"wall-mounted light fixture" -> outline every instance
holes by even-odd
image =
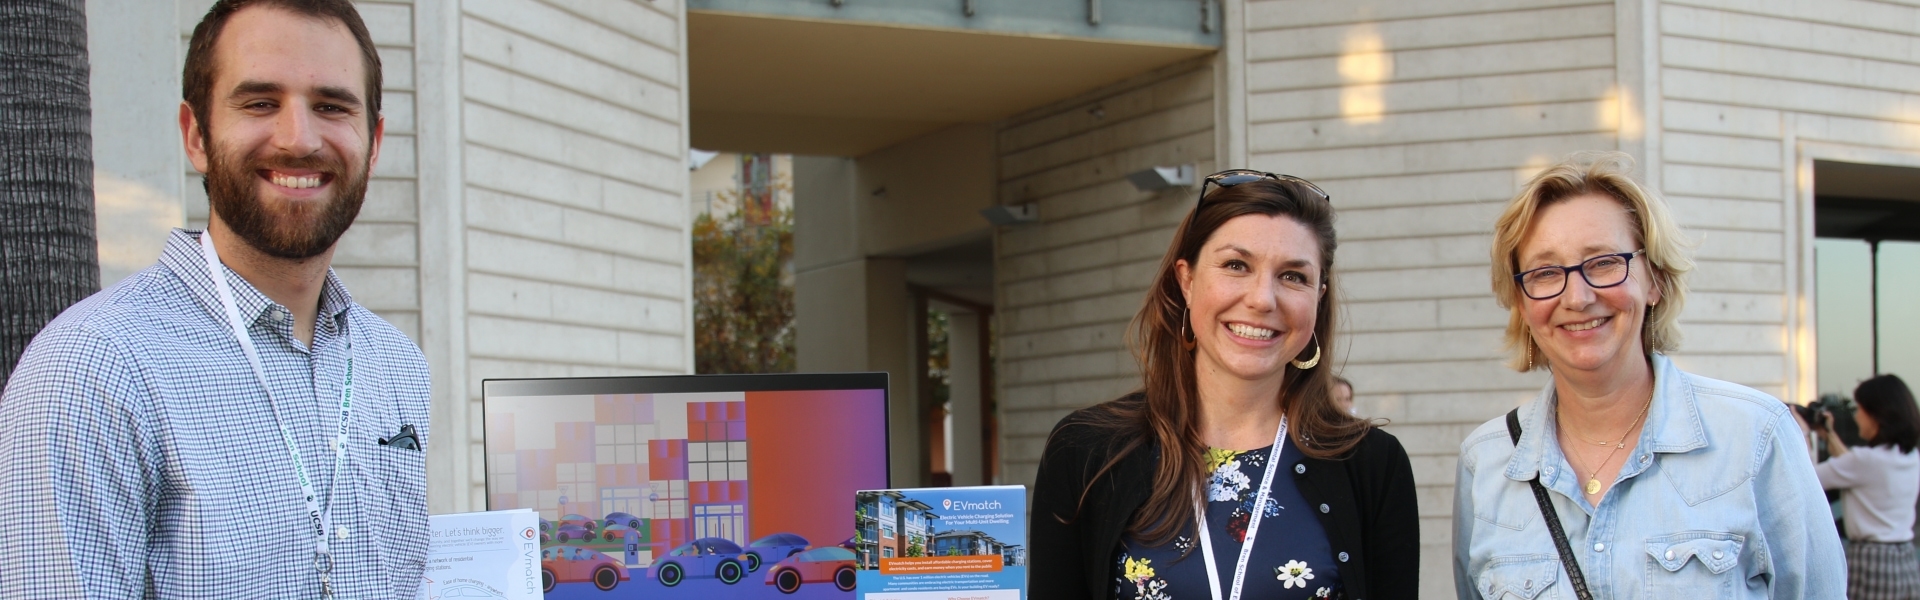
[[[979,211],[981,215],[995,226],[1008,226],[1036,222],[1038,217],[1037,205],[1033,202],[1019,205],[997,205]]]
[[[1195,166],[1190,164],[1175,166],[1158,166],[1145,170],[1134,172],[1127,175],[1127,179],[1138,189],[1142,191],[1155,191],[1169,188],[1191,186],[1195,181]]]

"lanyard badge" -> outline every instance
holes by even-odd
[[[1270,499],[1270,490],[1288,426],[1284,414],[1275,434],[1262,481],[1256,494],[1243,544],[1237,561],[1231,586],[1230,596],[1223,598],[1219,575],[1211,540],[1211,532],[1207,529],[1205,490],[1196,502],[1197,535],[1199,539],[1213,600],[1240,600],[1246,570],[1266,507]]]
[[[340,488],[339,482],[344,477],[352,406],[353,365],[350,334],[348,338],[348,353],[336,439],[333,445],[334,457],[334,477],[324,507],[292,433],[288,428],[275,400],[256,348],[244,324],[231,286],[225,276],[223,267],[208,231],[201,234],[199,241],[212,282],[228,323],[251,368],[267,397],[282,438],[290,453],[306,507],[306,517],[317,541],[313,565],[320,577],[322,598],[332,598],[331,575],[333,563],[327,532],[330,528],[333,493]]]

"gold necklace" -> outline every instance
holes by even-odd
[[[1597,495],[1601,490],[1601,483],[1597,478],[1598,473],[1609,463],[1619,450],[1624,449],[1624,442],[1641,419],[1648,413],[1653,396],[1651,392],[1649,398],[1643,408],[1642,412],[1634,419],[1613,448],[1602,462],[1591,471],[1584,486],[1584,490],[1587,495]]]

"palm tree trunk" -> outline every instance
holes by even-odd
[[[32,337],[63,309],[98,290],[99,278],[93,208],[88,51],[84,0],[0,0],[0,389]]]

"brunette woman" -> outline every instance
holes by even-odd
[[[1206,177],[1197,206],[1179,226],[1129,337],[1143,371],[1143,390],[1070,414],[1055,427],[1043,455],[1034,492],[1030,554],[1032,597],[1050,600],[1301,598],[1413,598],[1417,592],[1419,536],[1414,484],[1408,457],[1396,438],[1334,406],[1328,357],[1335,355],[1335,233],[1329,195],[1308,181],[1289,176],[1235,169]]]
[[[1854,600],[1920,598],[1920,565],[1916,561],[1912,543],[1916,497],[1920,492],[1920,411],[1910,389],[1894,374],[1882,374],[1858,384],[1853,395],[1858,408],[1854,416],[1865,445],[1849,448],[1834,430],[1831,413],[1821,412],[1830,458],[1816,466],[1815,471],[1824,489],[1843,490],[1844,544],[1848,574],[1847,597]],[[1809,426],[1803,421],[1799,422],[1804,432]]]

